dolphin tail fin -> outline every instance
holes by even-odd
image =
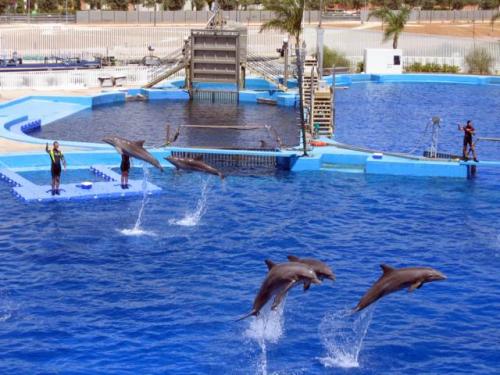
[[[222,181],[225,177],[223,173],[219,171],[218,174],[218,175],[221,179]]]
[[[237,319],[236,322],[239,321],[243,320],[251,316],[257,316],[258,314],[258,312],[254,309],[247,314]]]

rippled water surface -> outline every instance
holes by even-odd
[[[167,126],[170,126],[170,139],[181,125],[205,125],[218,126],[218,128],[183,127],[180,131],[175,146],[191,146],[202,147],[268,149],[277,146],[277,136],[283,145],[298,145],[299,131],[295,110],[291,108],[253,104],[238,105],[234,104],[215,104],[203,102],[169,101],[162,100],[149,102],[131,102],[124,105],[115,105],[99,107],[94,110],[86,110],[62,119],[43,127],[41,131],[33,133],[34,136],[44,138],[91,142],[101,142],[102,138],[112,134],[117,134],[130,139],[145,139],[148,146],[160,146],[165,144],[167,135]],[[248,127],[248,130],[233,129],[227,126]],[[273,128],[266,129],[265,125]]]
[[[0,338],[0,372],[7,374],[32,373],[289,374],[403,374],[493,374],[498,370],[500,333],[500,172],[480,168],[476,180],[384,177],[323,172],[286,173],[278,172],[260,176],[228,176],[225,181],[193,173],[150,172],[150,179],[164,189],[161,195],[149,197],[144,205],[140,199],[25,205],[14,198],[5,184],[0,184]],[[283,262],[288,254],[321,258],[333,267],[338,279],[314,286],[306,293],[296,287],[288,294],[283,310],[239,322],[234,320],[248,311],[266,273],[265,258]],[[403,291],[387,296],[370,309],[354,316],[348,312],[381,273],[381,262],[397,267],[425,265],[437,268],[449,277],[446,281],[427,284],[413,293]],[[389,146],[384,140],[395,142],[395,132],[384,133],[357,127],[342,129],[339,121],[339,137],[346,141],[355,135],[369,147],[367,132],[379,148]],[[482,132],[496,133],[495,113],[479,121],[488,109],[482,108],[474,118]],[[87,171],[71,171],[71,182],[88,177]],[[366,112],[339,108],[341,120],[345,110],[360,119]],[[131,178],[142,179],[142,170],[133,168]],[[497,151],[490,145],[489,156],[499,159]],[[396,129],[393,116],[387,126]],[[40,171],[30,176],[39,182]],[[142,205],[142,219],[137,226]]]

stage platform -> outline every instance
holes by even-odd
[[[150,195],[161,192],[161,188],[149,182],[145,182],[141,180],[129,180],[129,189],[122,189],[120,183],[120,175],[106,166],[90,166],[91,171],[106,181],[93,182],[92,189],[83,189],[79,184],[61,184],[60,189],[60,195],[52,195],[50,185],[37,185],[13,171],[5,168],[0,170],[0,179],[1,179],[13,186],[13,194],[20,199],[26,202],[38,202],[61,201],[87,199],[116,198],[123,198],[136,196],[143,196],[144,192],[143,186],[145,183],[145,190],[146,194]]]

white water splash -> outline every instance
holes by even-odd
[[[359,367],[359,355],[372,318],[373,306],[371,306],[366,309],[358,313],[353,314],[349,309],[328,314],[323,318],[319,328],[320,337],[327,352],[326,357],[319,358],[320,362],[326,367],[331,367],[352,368]]]
[[[277,308],[276,310],[272,310],[268,307],[263,309],[258,317],[249,318],[252,319],[249,326],[245,332],[245,336],[256,341],[261,349],[261,353],[257,365],[258,374],[264,375],[268,375],[267,366],[267,349],[266,342],[277,343],[283,334],[284,329],[284,320],[283,313],[285,301],[283,301]]]
[[[143,197],[139,211],[138,217],[134,226],[132,229],[124,229],[120,231],[123,235],[130,236],[140,236],[144,235],[155,236],[155,233],[148,231],[146,231],[141,228],[145,207],[147,203],[149,197],[147,189],[148,183],[149,174],[149,170],[146,164],[147,163],[143,163],[143,178],[142,185]]]
[[[179,219],[170,219],[168,223],[172,225],[189,226],[197,226],[206,211],[207,201],[209,189],[209,179],[205,179],[203,182],[201,192],[201,196],[198,200],[196,208],[193,212],[187,212],[183,218]]]

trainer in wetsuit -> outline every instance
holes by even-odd
[[[47,142],[46,147],[46,151],[49,155],[51,159],[51,170],[52,180],[51,185],[52,189],[51,191],[52,195],[60,195],[59,184],[60,186],[61,164],[61,160],[65,170],[66,168],[66,162],[63,153],[59,149],[59,145],[57,141],[54,141],[52,150],[51,148],[50,150]]]
[[[460,131],[464,131],[463,146],[463,158],[464,160],[468,160],[468,154],[469,154],[471,150],[473,155],[473,161],[478,162],[477,156],[475,151],[475,147],[473,143],[473,136],[475,132],[475,128],[474,128],[471,120],[468,120],[466,125],[462,126],[458,125],[458,128]],[[467,146],[469,147],[469,151],[467,150]]]
[[[122,154],[122,158],[120,167],[121,173],[121,185],[122,189],[128,189],[128,181],[129,171],[131,166],[130,162],[130,158],[128,155]]]

